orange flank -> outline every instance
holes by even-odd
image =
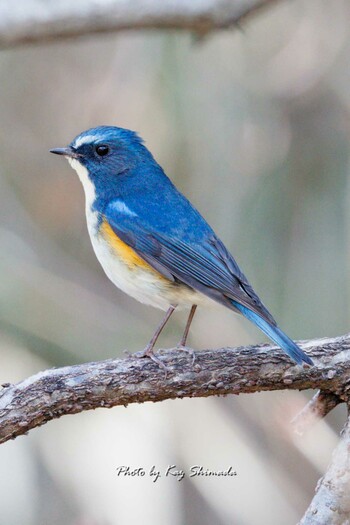
[[[128,245],[117,236],[110,225],[105,218],[103,220],[99,232],[109,245],[115,255],[127,265],[131,269],[143,269],[156,274],[160,277],[159,278],[165,279],[162,275],[151,266],[144,260]]]

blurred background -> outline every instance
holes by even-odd
[[[77,177],[65,161],[48,153],[49,148],[67,145],[77,133],[94,125],[109,124],[137,130],[175,184],[192,200],[233,253],[258,293],[288,334],[296,340],[340,335],[349,331],[350,120],[350,4],[344,0],[299,0],[275,5],[250,19],[243,28],[216,33],[199,42],[187,33],[145,32],[96,37],[0,52],[0,340],[0,382],[15,382],[46,368],[123,355],[123,350],[135,351],[144,347],[163,313],[144,306],[119,292],[106,278],[93,253],[86,229],[83,192]],[[293,524],[300,518],[312,498],[317,480],[324,473],[345,417],[345,408],[339,407],[301,439],[292,434],[290,421],[312,394],[285,391],[236,397],[184,400],[100,410],[62,418],[0,447],[0,523],[8,525],[81,525],[172,524]],[[196,349],[239,345],[264,341],[264,336],[244,320],[223,309],[197,312],[189,343]],[[220,471],[232,465],[238,476],[228,478],[159,479],[118,477],[115,470],[121,465],[163,470],[173,464],[187,472],[193,464]],[[187,312],[175,314],[159,344],[166,348],[178,341]]]

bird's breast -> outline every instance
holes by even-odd
[[[164,277],[155,270],[144,260],[128,245],[118,237],[106,219],[102,219],[98,232],[98,234],[108,245],[113,256],[119,259],[132,271],[143,270],[152,273],[157,274],[157,278],[164,279]]]
[[[186,307],[199,302],[198,292],[177,282],[172,282],[157,271],[143,259],[128,245],[118,237],[106,219],[93,212],[87,210],[87,216],[88,228],[95,253],[109,279],[120,289],[140,302],[165,310],[172,304]]]
[[[170,305],[189,306],[207,301],[205,296],[188,287],[177,282],[175,283],[165,278],[145,261],[129,246],[117,236],[105,218],[93,208],[96,197],[95,187],[85,166],[75,159],[69,159],[72,166],[77,172],[84,188],[86,199],[86,214],[88,230],[95,253],[106,274],[115,285],[129,295],[142,302],[166,310]]]

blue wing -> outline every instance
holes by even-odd
[[[135,250],[138,255],[168,279],[179,281],[234,310],[238,310],[235,305],[236,302],[255,312],[270,324],[276,325],[275,321],[256,294],[234,259],[223,244],[196,210],[184,199],[181,204],[186,207],[186,222],[184,226],[178,218],[184,215],[177,210],[163,214],[158,207],[156,215],[149,214],[141,219],[138,214],[129,214],[111,202],[103,214],[118,237]],[[169,224],[164,224],[167,219]]]

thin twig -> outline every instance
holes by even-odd
[[[295,433],[301,436],[312,426],[319,420],[323,418],[334,408],[341,402],[341,399],[336,395],[332,393],[322,391],[318,391],[314,396],[300,412],[293,419],[291,423],[294,428]]]

